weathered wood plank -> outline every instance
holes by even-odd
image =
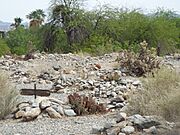
[[[35,89],[21,89],[20,92],[21,95],[31,95],[44,96],[50,96],[50,91],[49,90]]]

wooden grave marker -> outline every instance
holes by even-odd
[[[36,84],[34,84],[34,89],[21,89],[20,92],[21,95],[25,95],[29,96],[34,95],[35,100],[37,96],[50,96],[50,90],[40,89],[36,89]]]

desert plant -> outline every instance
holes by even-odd
[[[180,102],[180,74],[175,71],[166,68],[162,68],[158,70],[157,69],[155,76],[150,75],[146,78],[142,78],[143,83],[143,87],[144,89],[140,91],[137,91],[137,93],[132,95],[132,97],[130,100],[129,111],[131,114],[138,113],[144,115],[158,115],[162,116],[167,120],[171,121],[180,119],[180,110],[179,106]]]
[[[72,105],[73,110],[75,111],[77,115],[93,114],[101,113],[105,113],[107,112],[105,106],[104,108],[103,104],[97,104],[93,98],[92,97],[82,96],[76,93],[74,93],[68,96],[69,103]]]
[[[140,52],[136,54],[134,52],[130,51],[124,51],[120,52],[120,56],[119,56],[118,60],[122,69],[128,71],[126,72],[130,74],[128,75],[139,76],[137,77],[144,75],[149,72],[150,72],[155,68],[159,68],[160,61],[156,58],[156,50],[154,48],[148,49],[148,43],[147,45],[146,41],[144,41],[140,43]]]
[[[17,90],[14,89],[13,86],[11,86],[9,81],[8,80],[7,74],[6,76],[1,70],[0,75],[0,119],[6,118],[4,117],[8,115],[13,111],[14,107],[16,107],[16,103],[18,102],[18,94]]]
[[[0,56],[7,54],[10,54],[10,49],[5,41],[6,40],[0,39]]]

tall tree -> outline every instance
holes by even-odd
[[[52,8],[51,21],[51,22],[55,25],[60,27],[64,29],[65,32],[67,37],[67,41],[69,45],[71,45],[76,42],[80,42],[85,39],[88,35],[88,33],[84,26],[84,21],[83,17],[84,15],[84,11],[79,7],[84,4],[82,3],[86,0],[54,0],[53,2],[52,0],[51,10]]]
[[[45,14],[43,10],[39,9],[38,9],[34,11],[33,11],[29,14],[26,16],[30,21],[30,27],[39,26],[41,26],[43,21],[44,21],[46,15]]]

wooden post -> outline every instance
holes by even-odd
[[[36,82],[34,85],[34,97],[36,100],[37,95],[36,94]]]

